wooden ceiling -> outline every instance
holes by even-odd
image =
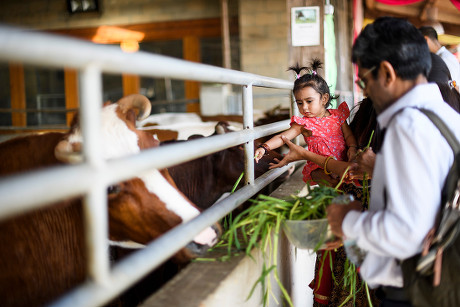
[[[446,36],[447,35],[460,37],[460,11],[454,6],[450,0],[430,0],[420,1],[416,3],[407,5],[386,5],[374,0],[365,0],[364,17],[368,19],[374,19],[383,16],[390,16],[406,18],[417,27],[421,26],[427,20],[428,16],[427,11],[433,7],[437,8],[437,20],[443,25]]]

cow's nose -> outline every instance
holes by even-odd
[[[194,257],[197,257],[202,256],[207,252],[210,247],[206,243],[205,245],[197,243],[194,240],[186,245],[186,249],[191,253],[192,253]]]
[[[218,241],[219,237],[220,237],[221,233],[220,227],[217,227],[214,225],[210,226],[205,229],[195,237],[194,237],[193,241],[198,244],[205,245],[209,246],[210,247],[214,246]]]

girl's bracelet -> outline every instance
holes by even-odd
[[[328,172],[327,169],[327,164],[330,159],[336,159],[332,156],[328,156],[325,160],[323,164],[323,168],[324,172],[326,175],[330,175],[331,173],[332,172]]]
[[[263,148],[265,151],[265,155],[268,154],[269,150],[270,152],[270,147],[265,143],[262,144],[257,147],[259,148]]]

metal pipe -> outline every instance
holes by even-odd
[[[242,87],[243,101],[243,123],[244,129],[253,130],[253,98],[252,84],[249,84]],[[251,140],[251,142],[246,142],[244,146],[245,152],[245,183],[253,185],[254,183],[254,148],[254,144]]]
[[[2,200],[0,207],[0,220],[32,209],[73,197],[83,197],[86,236],[89,262],[88,274],[91,280],[76,289],[55,304],[61,306],[98,306],[106,302],[174,254],[201,231],[227,214],[277,177],[287,168],[272,170],[254,181],[253,160],[253,139],[288,129],[288,121],[253,128],[253,86],[291,89],[293,82],[201,64],[143,52],[125,53],[116,47],[99,45],[66,37],[36,32],[0,25],[0,40],[2,44],[0,51],[0,60],[21,62],[25,64],[60,68],[65,67],[81,70],[81,124],[84,141],[83,151],[86,161],[79,165],[53,167],[20,175],[8,176],[0,179],[0,193]],[[137,155],[106,161],[102,158],[100,121],[102,97],[101,72],[120,74],[133,74],[145,76],[239,85],[243,86],[245,129],[242,131],[146,150]],[[246,179],[249,184],[189,222],[173,229],[153,242],[145,249],[124,260],[110,272],[107,255],[108,221],[106,190],[108,185],[132,178],[150,169],[161,169],[184,162],[245,142]],[[34,51],[30,52],[29,45],[34,45]]]
[[[149,169],[162,169],[222,150],[229,147],[239,145],[254,139],[285,130],[289,127],[289,120],[279,122],[257,127],[252,129],[199,139],[177,144],[173,144],[145,150],[136,155],[107,161],[107,165],[103,172],[98,175],[100,180],[108,185],[129,179]],[[55,167],[40,171],[31,172],[26,175],[19,175],[7,176],[0,179],[0,194],[2,198],[0,205],[0,220],[40,206],[61,200],[67,197],[75,197],[83,194],[91,188],[91,181],[87,180],[97,175],[97,170],[86,164],[80,165],[70,165]],[[26,185],[28,193],[22,193]],[[187,151],[187,155],[182,154]]]
[[[217,221],[226,215],[271,182],[288,169],[289,165],[282,168],[270,171],[255,180],[254,185],[247,185],[214,205],[189,222],[177,226],[151,243],[145,248],[124,259],[114,266],[111,276],[110,287],[103,287],[93,282],[88,282],[72,291],[61,299],[50,305],[54,307],[77,306],[91,307],[89,306],[99,306],[114,298],[120,292],[124,290],[130,285],[145,276],[148,272],[157,267],[177,252],[195,236],[201,231],[208,226],[211,221]]]
[[[292,82],[263,76],[196,63],[174,58],[140,51],[133,53],[126,53],[114,46],[100,45],[68,37],[53,34],[36,32],[7,26],[0,26],[0,40],[2,44],[0,51],[0,60],[21,62],[34,65],[56,67],[60,68],[64,65],[69,68],[80,69],[92,64],[96,59],[101,71],[109,73],[126,74],[133,74],[150,77],[170,78],[180,80],[190,80],[214,83],[231,83],[237,85],[245,85],[251,83],[255,86],[266,87],[274,87],[282,89],[292,89]],[[34,45],[34,52],[30,52],[30,45]]]
[[[83,199],[83,207],[85,227],[85,235],[87,250],[88,268],[88,276],[97,282],[103,284],[107,284],[109,277],[109,261],[107,256],[108,244],[108,233],[107,186],[106,182],[100,179],[100,174],[104,174],[107,167],[102,155],[101,117],[102,85],[102,74],[99,68],[94,64],[85,68],[80,75],[80,97],[82,97],[80,110],[81,116],[81,128],[84,141],[83,144],[83,153],[86,163],[90,164],[95,171],[94,176],[87,179],[92,182],[91,188]]]

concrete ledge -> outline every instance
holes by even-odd
[[[262,306],[262,296],[260,284],[255,290],[252,296],[247,299],[249,293],[256,280],[261,276],[263,260],[261,251],[255,248],[252,252],[252,259],[242,253],[226,261],[198,262],[193,262],[187,266],[169,282],[157,292],[146,300],[141,306],[146,307],[183,306],[192,307],[243,307]],[[291,245],[282,232],[279,242],[278,264],[277,265],[280,278],[285,288],[290,294],[295,306],[312,306],[312,292],[308,285],[313,278],[314,270],[315,255],[307,250],[299,250]],[[303,181],[301,172],[302,166],[289,179],[270,195],[279,198],[284,198],[298,193],[305,185]],[[271,281],[273,295],[270,299],[268,306],[282,306],[281,292],[272,276]],[[212,252],[206,257],[215,258],[227,253],[223,252]]]

